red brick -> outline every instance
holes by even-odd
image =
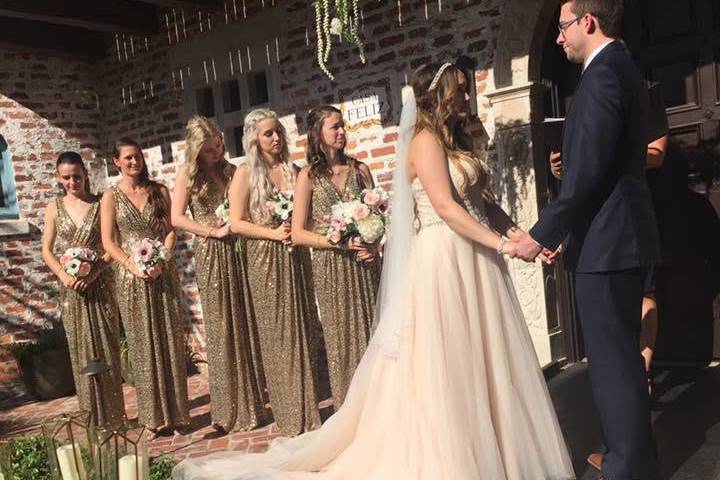
[[[375,157],[380,157],[394,154],[395,152],[395,147],[391,145],[389,146],[388,146],[372,149],[371,152],[372,157],[377,158]]]

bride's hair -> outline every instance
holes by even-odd
[[[417,106],[416,134],[423,130],[430,132],[444,149],[448,158],[463,176],[463,182],[459,189],[464,190],[469,186],[470,180],[466,170],[460,163],[465,163],[475,170],[477,182],[482,188],[485,195],[487,195],[489,169],[485,163],[473,150],[471,137],[468,131],[468,118],[465,97],[466,92],[458,82],[457,75],[463,72],[454,65],[449,65],[440,71],[444,64],[438,63],[421,64],[415,71],[411,85],[415,95]]]

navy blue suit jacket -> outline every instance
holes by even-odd
[[[529,233],[540,244],[553,251],[565,240],[564,257],[566,269],[582,273],[616,271],[651,265],[659,259],[659,242],[653,207],[644,174],[647,145],[648,94],[644,79],[621,43],[615,41],[604,48],[592,61],[582,75],[565,121],[562,150],[564,173],[558,198],[542,212],[538,221]]]

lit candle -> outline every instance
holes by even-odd
[[[144,480],[142,468],[142,459],[133,454],[129,454],[120,458],[118,462],[118,480]]]
[[[84,467],[80,453],[80,448],[74,444],[66,444],[57,448],[56,452],[58,460],[58,465],[60,470],[61,476],[63,480],[85,480],[86,477]]]

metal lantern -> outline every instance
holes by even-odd
[[[42,430],[48,451],[53,478],[60,480],[90,480],[94,478],[95,472],[94,457],[96,456],[94,441],[95,434],[91,414],[84,412],[66,413],[52,418],[42,423]]]
[[[126,423],[122,428],[114,429],[98,429],[97,436],[96,480],[149,480],[149,459],[146,428],[136,423]]]

